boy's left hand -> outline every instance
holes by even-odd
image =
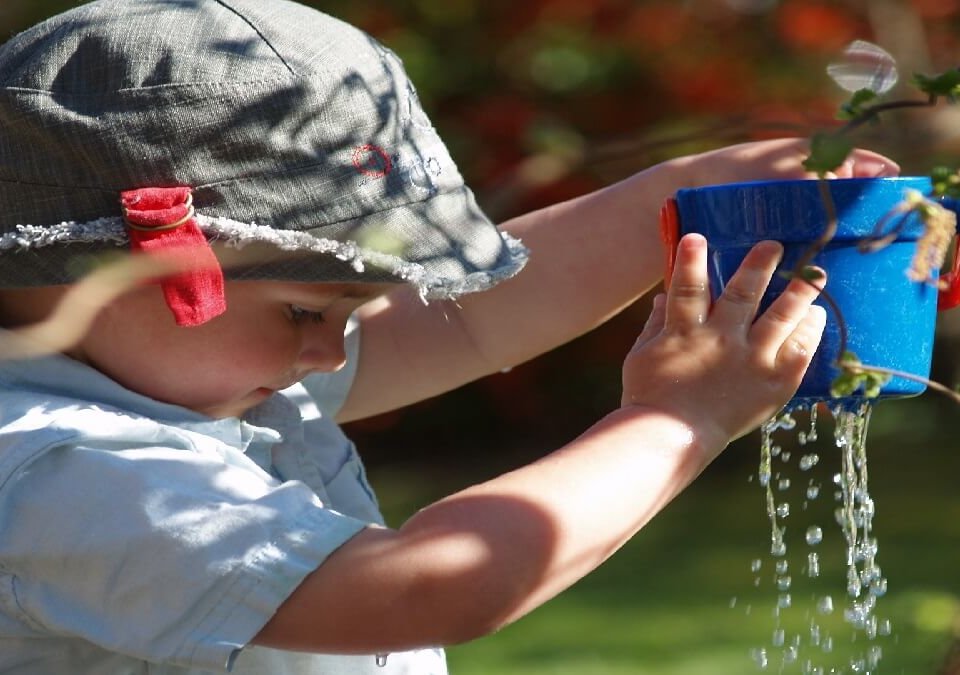
[[[622,405],[657,409],[685,423],[697,436],[704,449],[711,454],[718,452],[730,441],[749,432],[777,412],[794,395],[819,343],[826,317],[823,308],[811,305],[819,291],[807,282],[794,279],[758,318],[759,302],[782,256],[782,246],[772,241],[761,242],[751,250],[718,299],[712,305],[707,274],[707,242],[701,235],[687,235],[679,242],[676,271],[665,299],[659,296],[649,320],[624,363]]]

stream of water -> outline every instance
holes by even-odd
[[[869,402],[854,404],[819,404],[782,413],[762,426],[758,481],[763,493],[770,530],[769,552],[749,564],[755,587],[762,590],[765,579],[772,583],[772,622],[770,643],[756,646],[750,655],[760,670],[807,675],[875,675],[883,654],[883,643],[892,633],[891,623],[878,612],[878,601],[887,591],[887,582],[877,561],[878,545],[873,530],[874,502],[869,493],[866,438],[872,408]],[[821,579],[822,543],[832,532],[840,536],[843,578]],[[821,439],[817,424],[828,411],[833,423],[833,434]],[[813,517],[832,496],[832,522],[820,522]],[[829,483],[821,478],[825,469],[831,476]]]

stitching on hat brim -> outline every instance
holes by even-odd
[[[504,232],[499,232],[509,253],[509,262],[494,269],[472,272],[456,279],[430,272],[421,264],[404,260],[398,256],[363,248],[352,241],[338,241],[299,231],[274,229],[268,226],[245,223],[222,217],[211,217],[196,213],[197,223],[210,240],[238,249],[251,244],[266,244],[286,253],[329,255],[351,265],[357,273],[363,273],[367,264],[387,272],[401,281],[414,285],[423,300],[452,299],[465,294],[485,290],[518,273],[527,262],[529,251],[519,240]],[[58,244],[79,243],[112,243],[122,247],[129,241],[121,218],[112,216],[81,223],[66,221],[53,226],[18,225],[15,231],[0,235],[0,252],[21,249],[35,249]]]

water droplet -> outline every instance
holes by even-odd
[[[885,636],[889,636],[892,632],[892,625],[889,619],[881,619],[878,624],[878,635]]]
[[[862,582],[855,566],[849,566],[847,574],[847,590],[849,597],[856,598],[860,596],[862,588]]]
[[[776,583],[778,590],[785,591],[789,590],[792,584],[792,578],[789,576],[783,576],[778,578]]]
[[[737,603],[737,596],[733,596],[729,602],[729,608],[733,609],[734,608],[736,607]]]
[[[830,636],[828,636],[823,639],[821,644],[821,648],[824,653],[828,653],[832,652],[833,648],[833,638]]]
[[[757,649],[752,649],[750,655],[755,664],[761,669],[767,669],[769,662],[766,650],[762,648]]]
[[[789,503],[784,502],[777,505],[776,509],[776,513],[778,517],[782,518],[786,518],[790,513],[790,507]]]
[[[759,572],[762,567],[762,559],[755,559],[751,561],[750,568],[751,572]]]
[[[812,552],[808,554],[807,576],[813,578],[819,577],[820,571],[819,558],[817,553]]]
[[[834,609],[833,601],[831,596],[824,596],[817,602],[817,609],[820,614],[824,615],[828,615],[833,613]]]
[[[786,552],[786,544],[782,540],[772,542],[771,547],[771,555],[778,557],[784,556]]]
[[[783,646],[785,642],[785,632],[783,628],[776,628],[773,633],[772,638],[772,642],[773,646]]]
[[[819,460],[819,455],[810,453],[812,454],[803,455],[799,462],[800,469],[804,471],[810,470],[812,468],[817,464]]]
[[[812,484],[807,487],[806,495],[808,499],[812,500],[816,499],[819,495],[820,487],[817,485]]]
[[[784,609],[788,608],[792,606],[792,598],[790,594],[786,593],[783,593],[778,596],[777,604],[778,608]]]
[[[880,597],[886,594],[887,590],[887,580],[881,577],[873,580],[870,584],[869,592],[875,597]]]
[[[822,530],[819,526],[813,525],[807,529],[805,537],[807,544],[813,546],[821,543],[823,536]]]
[[[782,413],[777,419],[773,421],[771,429],[772,431],[779,430],[793,430],[796,426],[796,420],[788,413]]]
[[[821,634],[821,630],[819,625],[814,622],[811,622],[810,631],[810,641],[812,645],[816,646],[820,644]]]
[[[868,650],[867,660],[870,667],[875,669],[879,664],[880,659],[881,661],[883,650],[879,645],[872,645]]]
[[[381,653],[376,655],[375,660],[376,665],[381,668],[386,667],[388,658],[389,655]]]
[[[778,481],[778,490],[784,491],[790,488],[791,482],[789,478],[783,478]]]
[[[789,562],[786,560],[781,560],[776,562],[775,566],[775,570],[778,575],[782,575],[787,573],[789,569]]]

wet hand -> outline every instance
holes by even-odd
[[[656,409],[678,418],[692,429],[705,449],[718,452],[731,440],[749,432],[778,411],[794,395],[818,345],[826,319],[824,309],[811,304],[819,292],[809,283],[794,279],[764,313],[757,317],[760,300],[782,256],[782,246],[775,242],[760,242],[749,253],[716,302],[711,304],[707,271],[707,242],[701,235],[685,235],[678,247],[675,270],[668,293],[655,299],[653,311],[624,363],[622,407],[639,406]]]

